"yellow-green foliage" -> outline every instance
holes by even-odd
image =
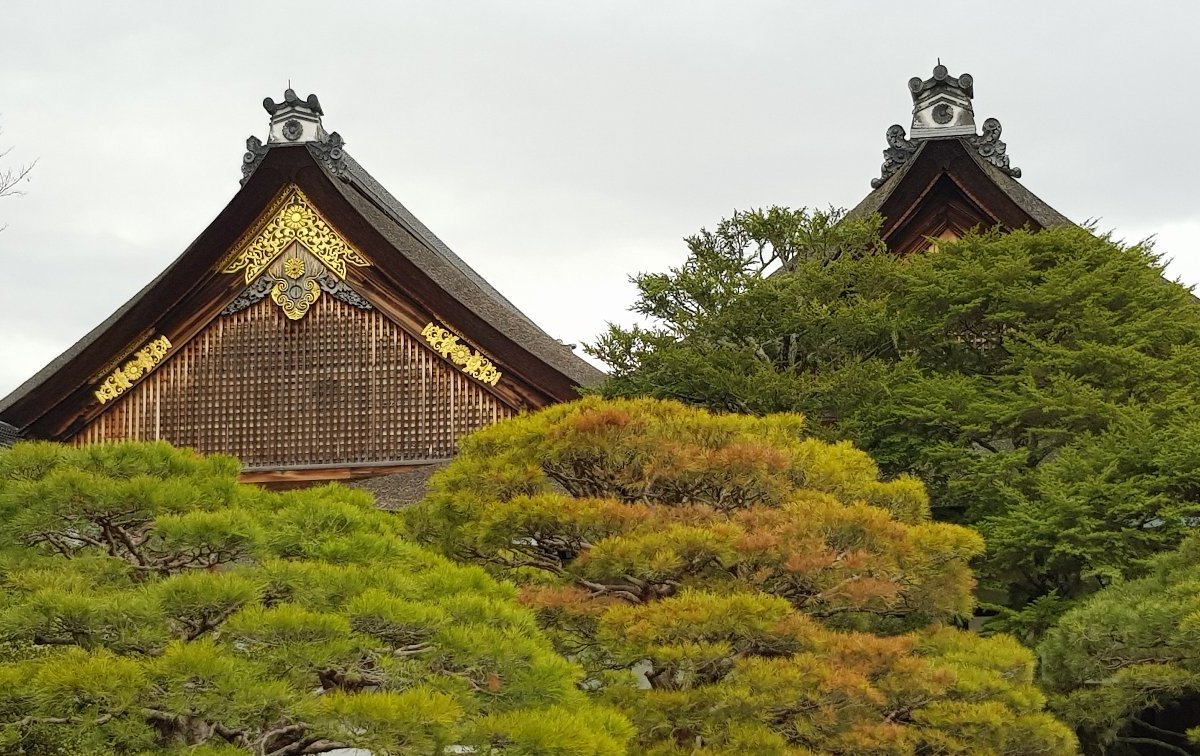
[[[76,448],[30,442],[0,453],[0,640],[8,651],[0,660],[0,751],[6,754],[319,753],[341,747],[365,748],[376,754],[434,754],[456,745],[505,756],[599,756],[623,754],[631,731],[625,719],[579,692],[582,669],[558,655],[509,586],[498,583],[479,567],[459,566],[404,539],[397,518],[377,510],[367,494],[335,486],[276,494],[236,483],[237,462],[149,443]]]
[[[941,625],[972,610],[970,560],[982,554],[982,540],[970,529],[931,522],[924,487],[912,477],[883,482],[870,458],[847,444],[829,444],[805,436],[801,417],[715,415],[670,401],[586,399],[487,428],[466,439],[458,459],[432,481],[429,497],[405,515],[412,533],[460,561],[478,564],[521,585],[521,597],[563,653],[589,671],[588,689],[624,710],[637,727],[637,752],[651,754],[914,754],[918,753],[1065,754],[1075,751],[1072,733],[1044,712],[1045,701],[1033,685],[1033,655],[1009,638],[984,639]]]
[[[684,584],[700,585],[735,577],[791,600],[796,607],[847,627],[899,630],[968,614],[972,606],[969,560],[983,552],[982,542],[972,530],[929,522],[924,488],[912,477],[882,482],[871,459],[848,444],[829,444],[804,436],[802,417],[717,415],[672,402],[589,398],[485,429],[468,438],[453,466],[435,479],[427,502],[407,514],[412,533],[450,555],[487,564],[531,581],[530,571],[568,573],[622,598],[661,596]]]

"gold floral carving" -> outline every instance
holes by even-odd
[[[297,320],[303,318],[322,293],[319,278],[332,275],[324,263],[297,242],[291,248],[286,257],[282,255],[269,265],[262,277],[270,282],[269,296],[280,307],[287,318]]]
[[[305,268],[303,260],[294,256],[287,259],[283,266],[283,271],[288,278],[297,279],[301,277],[305,272]]]
[[[346,276],[347,263],[361,267],[370,266],[371,262],[346,242],[321,215],[303,193],[293,186],[268,211],[268,220],[258,232],[242,242],[220,268],[222,272],[229,273],[244,271],[246,283],[251,283],[278,256],[295,242],[301,244],[341,278]]]
[[[371,266],[371,262],[341,237],[297,187],[291,186],[264,213],[264,220],[256,230],[244,237],[218,266],[221,273],[243,272],[246,283],[251,285],[265,271],[274,278],[271,296],[289,319],[301,319],[321,294],[321,288],[315,279],[326,272],[344,280],[348,265],[360,267]],[[297,254],[297,246],[311,255],[308,266],[304,255]],[[293,251],[282,264],[275,264],[288,249]]]
[[[167,337],[161,336],[147,344],[135,353],[133,357],[108,375],[94,393],[97,399],[103,404],[118,397],[131,387],[136,381],[153,370],[163,359],[172,346]]]
[[[431,322],[422,331],[421,335],[433,349],[459,367],[465,373],[484,383],[494,386],[498,383],[502,374],[493,363],[477,351],[460,342],[459,337],[447,330]]]

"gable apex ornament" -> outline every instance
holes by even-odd
[[[871,180],[871,186],[876,189],[911,159],[923,141],[956,138],[968,145],[982,158],[1012,178],[1020,178],[1021,170],[1011,166],[1004,142],[1000,140],[1001,126],[997,119],[991,118],[984,121],[982,134],[977,134],[973,106],[973,77],[967,73],[954,77],[940,61],[933,69],[931,78],[914,77],[907,82],[913,102],[912,118],[909,135],[899,123],[889,127],[886,133],[888,148],[884,150],[884,162],[881,167],[881,177]]]
[[[276,103],[269,97],[264,99],[263,106],[267,113],[271,116],[268,143],[288,142],[289,143],[323,141],[328,135],[321,122],[323,111],[315,94],[310,94],[307,99],[301,100],[292,88],[285,90],[283,102]]]
[[[278,103],[268,96],[263,101],[263,107],[270,116],[268,137],[265,143],[256,136],[250,136],[246,142],[247,150],[243,157],[241,186],[245,184],[271,148],[280,146],[303,145],[338,178],[345,179],[347,174],[345,165],[344,140],[337,132],[327,132],[322,125],[323,110],[316,95],[311,93],[306,99],[301,99],[290,87],[285,91],[283,101]]]
[[[236,312],[268,295],[291,320],[301,320],[325,290],[346,302],[344,282],[348,266],[367,267],[373,264],[341,236],[319,212],[298,187],[289,186],[274,201],[251,233],[243,237],[217,266],[219,272],[229,274],[242,272],[248,288],[224,312]]]

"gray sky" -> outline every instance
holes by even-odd
[[[887,126],[910,121],[909,77],[928,77],[938,55],[954,75],[974,75],[976,121],[996,116],[1023,183],[1070,219],[1092,219],[1130,241],[1155,233],[1176,277],[1200,283],[1200,154],[1197,148],[1200,2],[788,2],[612,1],[343,3],[321,2],[5,2],[0,87],[0,148],[12,146],[5,167],[39,160],[24,196],[0,201],[0,388],[5,394],[102,320],[175,258],[237,192],[245,137],[267,135],[262,97],[280,98],[289,78],[299,95],[319,94],[327,128],[342,133],[350,153],[471,265],[550,333],[569,342],[591,341],[609,321],[629,322],[633,272],[664,269],[685,257],[681,238],[737,210],[766,205],[851,206],[864,197],[878,172]]]

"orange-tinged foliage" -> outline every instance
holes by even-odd
[[[1007,713],[969,724],[1003,742],[1016,721],[1044,753],[1071,753],[1070,732],[1042,712],[1044,700],[1032,685],[1033,656],[1008,639],[982,639],[940,624],[968,614],[972,607],[970,561],[984,550],[980,536],[966,528],[929,522],[925,489],[913,478],[883,481],[871,459],[848,444],[831,445],[803,435],[803,418],[787,415],[760,418],[712,414],[671,402],[582,400],[494,426],[465,440],[459,459],[433,480],[427,500],[405,514],[411,532],[457,559],[479,563],[522,586],[520,596],[563,653],[588,668],[596,694],[622,707],[639,729],[638,752],[649,754],[911,754],[937,751],[959,735],[939,730],[950,716],[934,704],[991,702]]]
[[[610,597],[592,597],[587,591],[572,585],[528,585],[520,588],[518,598],[521,603],[544,613],[554,612],[581,617],[597,617],[605,612],[610,605],[618,604],[617,600]]]

